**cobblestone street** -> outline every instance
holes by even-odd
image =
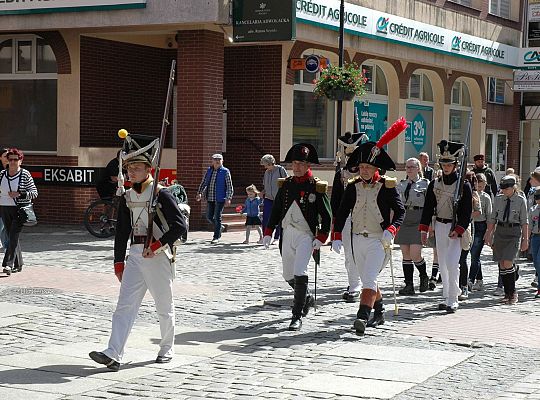
[[[219,245],[210,245],[211,232],[194,232],[187,243],[180,248],[175,287],[177,329],[175,358],[171,364],[154,364],[159,342],[159,328],[152,300],[148,294],[127,346],[124,363],[118,373],[107,372],[88,358],[88,351],[105,349],[119,286],[112,269],[112,240],[98,240],[76,227],[37,227],[24,229],[22,240],[25,262],[23,273],[0,277],[0,327],[0,399],[103,399],[286,398],[341,399],[352,398],[433,399],[540,399],[540,344],[536,330],[540,322],[540,312],[530,284],[534,276],[532,265],[522,260],[518,284],[520,300],[516,306],[499,305],[499,296],[494,296],[497,268],[490,260],[490,249],[483,250],[485,291],[472,293],[453,316],[437,310],[441,289],[408,297],[398,296],[399,314],[394,317],[390,265],[383,270],[381,280],[386,306],[386,325],[368,331],[364,338],[357,337],[351,329],[358,305],[344,303],[340,296],[347,282],[342,255],[333,254],[328,246],[323,247],[317,285],[318,309],[306,316],[301,332],[287,332],[293,293],[281,277],[281,262],[277,245],[266,251],[262,246],[240,244],[244,239],[243,233],[225,233]],[[397,290],[402,284],[401,255],[397,248],[392,256]],[[426,250],[426,259],[431,269],[431,250]],[[313,287],[313,268],[309,278]]]

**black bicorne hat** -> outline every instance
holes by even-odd
[[[289,150],[286,155],[285,160],[282,162],[302,161],[315,164],[320,164],[318,157],[317,152],[315,148],[312,144],[306,143],[299,143],[293,145]]]
[[[446,163],[450,163],[457,162],[459,157],[462,153],[464,149],[464,143],[455,142],[443,140],[437,144],[439,151],[438,158],[438,162]]]
[[[360,164],[364,163],[369,164],[381,169],[388,171],[394,171],[396,168],[395,164],[388,154],[385,150],[381,148],[378,153],[374,158],[372,150],[377,144],[374,142],[366,142],[357,147],[355,151],[350,155],[348,161],[347,159],[346,168],[348,169],[356,167]]]
[[[156,167],[157,159],[157,154],[159,150],[159,138],[145,135],[133,134],[129,134],[126,138],[121,153],[121,158],[124,165],[131,163],[140,162],[148,164],[152,167]]]

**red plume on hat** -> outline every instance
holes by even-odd
[[[381,137],[376,144],[372,149],[371,154],[372,161],[379,153],[383,146],[387,144],[395,138],[408,127],[407,123],[404,117],[400,117],[399,119],[395,121]]]

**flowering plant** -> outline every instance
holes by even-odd
[[[367,79],[356,63],[349,63],[341,67],[334,65],[330,65],[326,68],[322,70],[319,79],[314,80],[315,86],[314,93],[318,96],[325,96],[333,100],[352,100],[355,96],[359,97],[365,94],[365,86]]]

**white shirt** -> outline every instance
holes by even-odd
[[[10,191],[17,191],[19,185],[20,171],[13,177],[8,177],[8,174],[6,174],[0,183],[0,206],[16,206],[15,200],[8,195]],[[9,184],[7,183],[9,178]],[[11,190],[10,189],[11,186]]]

